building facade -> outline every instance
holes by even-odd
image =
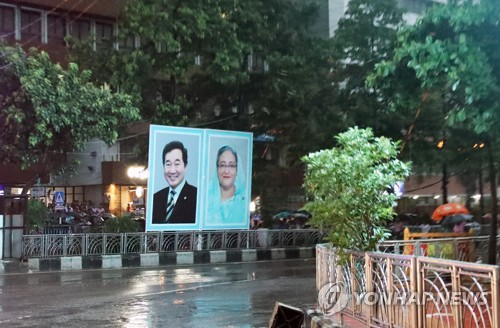
[[[97,207],[101,204],[115,214],[120,215],[127,211],[132,205],[141,206],[144,196],[141,188],[147,186],[144,174],[139,174],[144,168],[130,168],[124,162],[129,153],[123,153],[124,141],[110,146],[99,140],[90,140],[83,151],[68,154],[68,159],[79,163],[74,174],[59,176],[36,177],[36,170],[24,170],[11,166],[3,166],[0,170],[0,194],[20,194],[23,188],[32,183],[38,187],[36,196],[50,203],[55,192],[63,191],[66,204],[87,202]],[[106,44],[117,35],[117,19],[126,1],[118,0],[69,1],[57,0],[38,0],[8,1],[0,1],[0,39],[9,44],[18,43],[26,50],[32,47],[48,52],[52,60],[64,66],[68,63],[68,51],[67,36],[81,41],[92,36],[94,48]],[[129,40],[125,42],[114,42],[112,46],[118,49],[136,47],[136,40]]]
[[[25,49],[32,47],[47,51],[53,60],[63,65],[67,63],[67,36],[81,40],[93,36],[94,48],[106,44],[118,34],[116,21],[126,1],[120,0],[66,1],[61,0],[0,0],[0,38],[9,43],[20,43]],[[49,203],[55,191],[63,191],[66,203],[90,201],[96,205],[102,204],[115,214],[120,215],[126,212],[134,205],[143,206],[146,183],[144,167],[131,167],[125,163],[131,151],[131,143],[127,136],[123,136],[117,144],[110,146],[99,140],[91,140],[83,151],[69,154],[70,159],[77,160],[79,164],[74,175],[42,177],[36,183],[44,189],[44,199]],[[281,182],[266,191],[260,191],[277,197],[268,197],[272,207],[300,208],[305,202],[302,187],[302,171],[290,170],[281,171]],[[315,33],[327,38],[333,36],[339,21],[347,9],[349,0],[322,0],[317,23],[314,27]],[[33,180],[33,172],[29,170],[22,171],[13,167],[4,167],[0,172],[0,192],[8,190],[12,193],[20,193],[20,189],[14,188],[25,186],[28,181]],[[398,0],[401,7],[407,10],[406,19],[409,23],[414,23],[417,18],[430,4],[445,0]],[[263,156],[276,159],[284,156],[284,151],[275,149],[268,143],[262,146]],[[114,42],[112,46],[117,49],[137,47],[141,42],[137,38],[121,42]],[[148,129],[147,124],[138,124],[129,128],[129,134],[145,133]]]

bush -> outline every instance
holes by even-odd
[[[376,244],[391,235],[385,228],[393,216],[396,196],[388,190],[398,182],[404,181],[410,172],[410,165],[397,159],[398,151],[398,144],[385,137],[375,138],[371,129],[350,128],[347,132],[339,134],[336,138],[339,147],[312,153],[302,159],[307,165],[304,186],[311,201],[306,204],[305,209],[314,214],[309,224],[329,231],[328,240],[341,251],[345,249],[349,249],[366,251],[375,249]]]
[[[48,214],[49,212],[46,206],[41,202],[35,199],[29,199],[27,205],[27,211],[26,215],[27,219],[27,226],[28,230],[37,230],[42,228],[46,225],[48,218]]]
[[[102,226],[102,231],[105,233],[120,233],[139,232],[139,223],[130,216],[127,215],[125,216],[115,218],[111,218],[105,221]]]

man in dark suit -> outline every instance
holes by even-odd
[[[178,223],[195,223],[196,215],[197,188],[187,183],[185,179],[185,174],[188,161],[188,157],[187,150],[181,142],[177,141],[172,141],[164,147],[162,155],[162,161],[165,179],[169,186],[155,193],[153,201],[153,215],[152,224],[163,223],[175,224]]]

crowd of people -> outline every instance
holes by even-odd
[[[428,215],[421,215],[407,213],[403,214],[399,214],[390,222],[388,227],[391,232],[391,239],[404,239],[404,229],[409,227],[411,232],[420,232],[425,233],[434,232],[457,233],[465,233],[473,230],[475,234],[481,233],[481,225],[484,221],[476,218],[472,215],[464,214],[455,215],[454,220],[447,220],[447,217],[438,222],[433,221]],[[488,217],[488,214],[481,218]]]
[[[102,225],[105,221],[105,220],[114,216],[106,211],[102,203],[97,206],[96,207],[92,201],[84,201],[82,202],[76,201],[69,204],[65,204],[63,209],[57,208],[54,204],[50,203],[47,205],[49,211],[48,224],[46,230],[60,229],[58,226],[65,226],[73,233],[89,232]]]

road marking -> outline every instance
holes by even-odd
[[[186,291],[212,287],[216,286],[227,285],[235,283],[242,283],[244,282],[255,281],[250,279],[245,279],[247,280],[243,280],[226,282],[217,283],[202,285],[190,287],[171,290],[162,291],[136,295],[136,297],[143,297],[159,295],[166,294],[176,293]]]

